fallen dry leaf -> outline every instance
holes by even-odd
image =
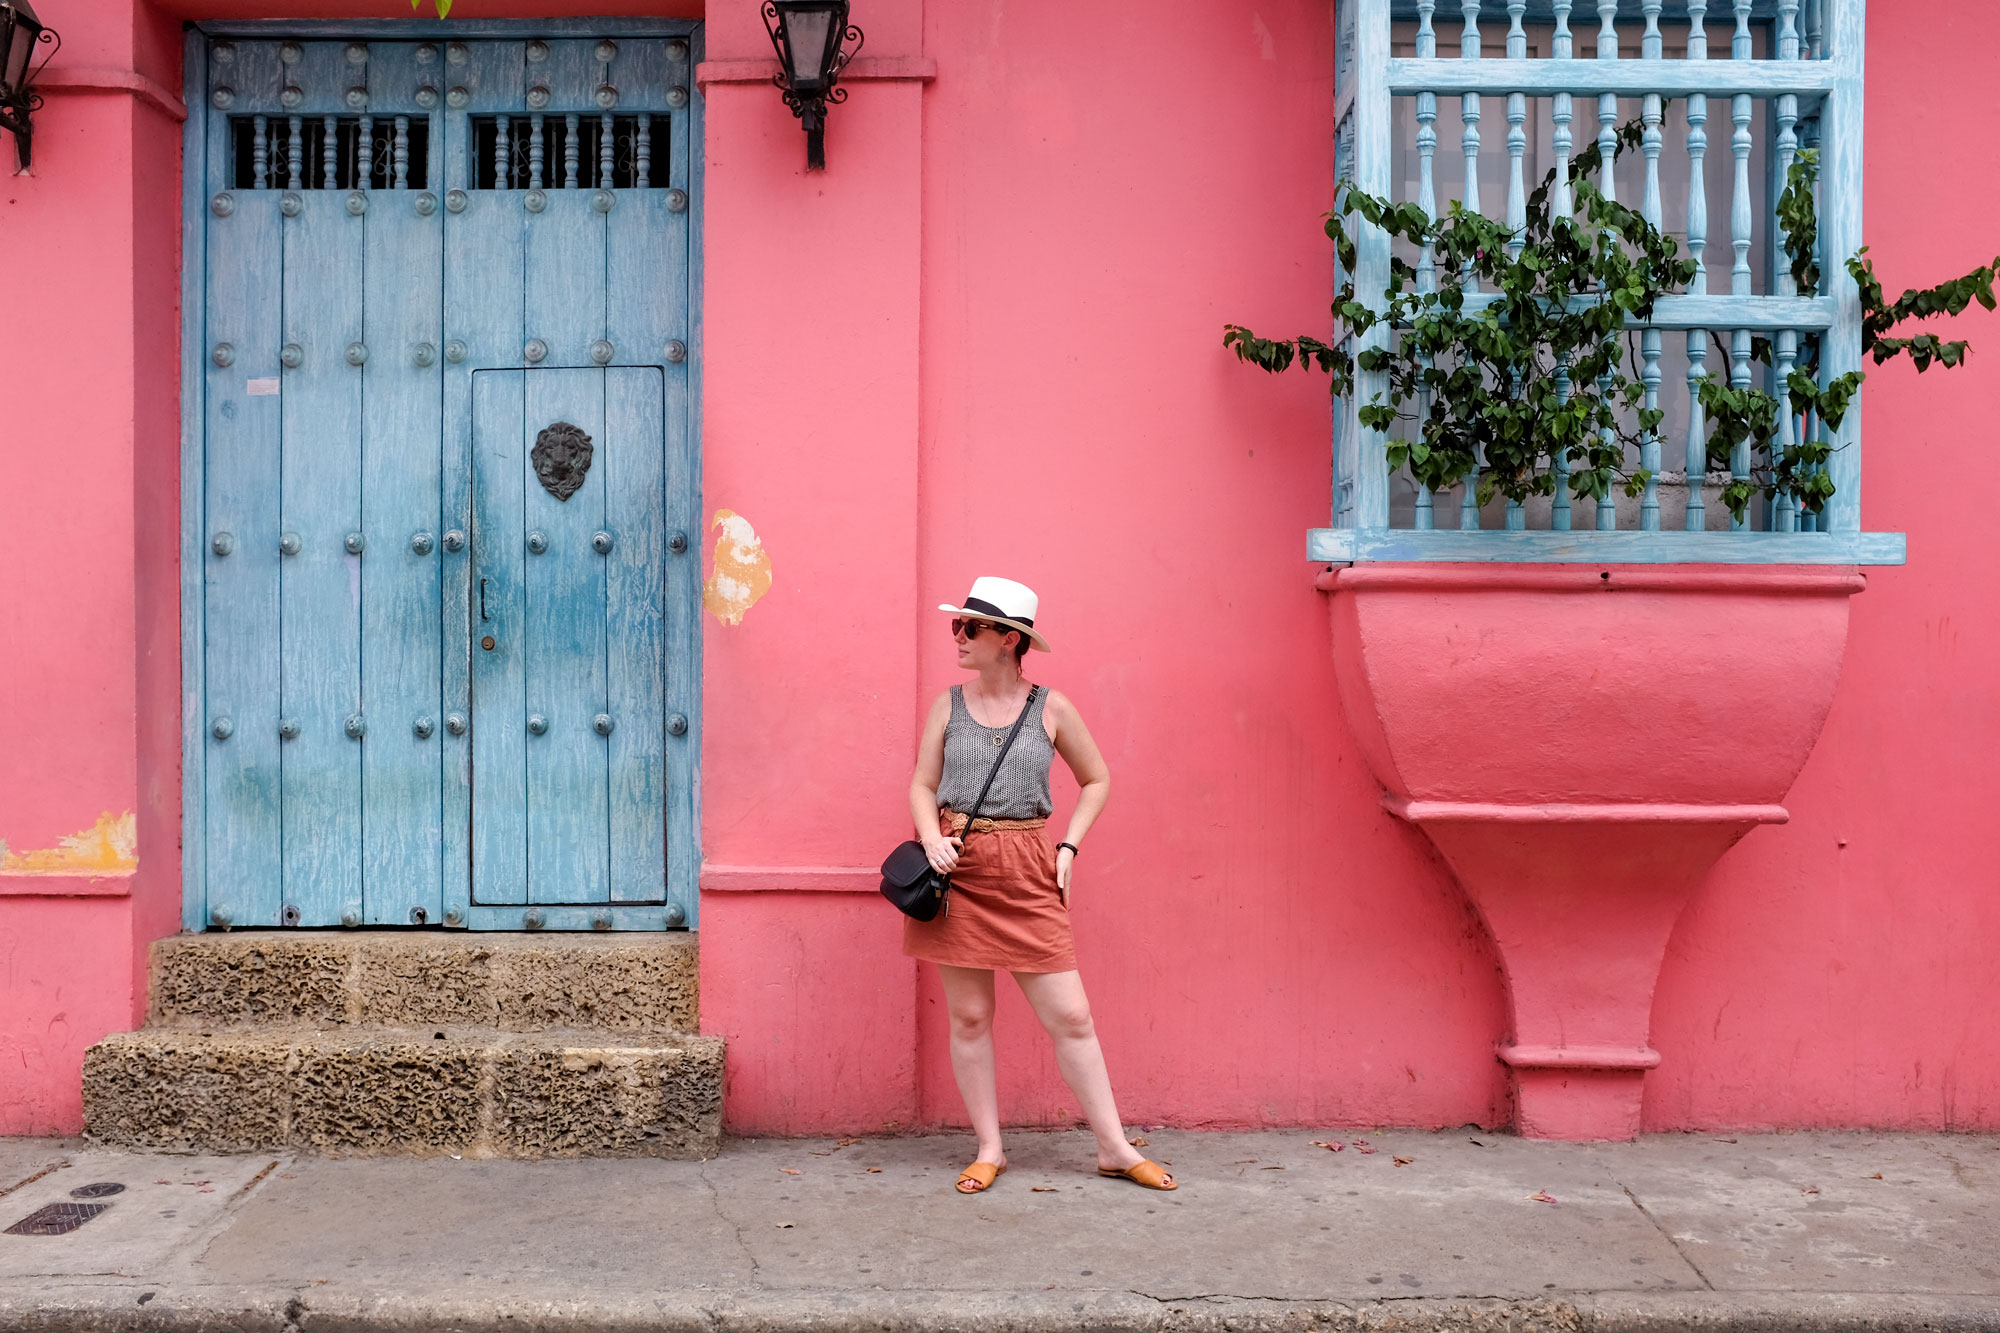
[[[1031,1187],[1031,1192],[1060,1192],[1059,1187]]]
[[[1345,1145],[1339,1140],[1328,1141],[1314,1140],[1311,1146],[1318,1146],[1333,1152],[1339,1152],[1344,1150]]]
[[[1875,1180],[1880,1180],[1884,1179],[1883,1174],[1879,1172],[1872,1174],[1869,1178]]]
[[[1254,1159],[1237,1159],[1231,1164],[1253,1164],[1258,1160],[1253,1158]]]
[[[1262,1167],[1259,1169],[1270,1171],[1283,1170],[1287,1168],[1282,1165],[1271,1165]]]
[[[883,1169],[879,1167],[871,1167],[866,1169],[866,1173],[880,1173]]]
[[[851,1146],[859,1144],[862,1140],[857,1137],[841,1138],[837,1142],[836,1147],[842,1147]]]
[[[1534,1201],[1553,1204],[1557,1202],[1556,1198],[1544,1190],[1541,1190],[1526,1197],[1532,1201]]]
[[[1812,1186],[1802,1187],[1802,1194],[1809,1195],[1818,1195],[1821,1191],[1816,1187]]]
[[[1393,1156],[1392,1159],[1395,1166],[1399,1167],[1408,1165],[1412,1163],[1414,1159],[1405,1157]]]
[[[172,1183],[171,1181],[163,1179],[154,1181],[156,1185],[168,1185]]]
[[[1364,1145],[1357,1140],[1355,1146],[1357,1152],[1364,1154],[1374,1154],[1378,1151],[1376,1148]]]
[[[1731,1144],[1736,1144],[1738,1140],[1734,1138],[1718,1138],[1711,1141],[1720,1143]]]
[[[296,1173],[280,1173],[278,1178],[285,1179],[292,1179],[296,1178]]]
[[[1132,1146],[1139,1147],[1150,1146],[1148,1139],[1143,1136],[1130,1138],[1128,1141]]]
[[[792,1229],[794,1224],[790,1222],[779,1222],[774,1225],[779,1229]]]
[[[796,1176],[803,1174],[799,1169],[791,1168],[780,1168],[784,1173]]]

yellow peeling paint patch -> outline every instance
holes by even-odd
[[[710,613],[727,625],[739,625],[750,608],[769,591],[772,581],[771,559],[749,521],[730,510],[718,509],[711,526],[718,529],[713,548],[712,571],[704,587],[704,605]]]
[[[119,814],[104,812],[93,827],[61,839],[56,847],[15,851],[0,841],[0,873],[14,874],[82,875],[132,872],[138,867],[136,815],[130,811]]]

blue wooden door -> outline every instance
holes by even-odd
[[[498,928],[657,928],[693,924],[698,566],[687,541],[698,517],[687,370],[693,131],[686,30],[578,36],[569,32],[464,41],[224,38],[205,45],[208,101],[189,148],[208,190],[189,232],[203,247],[202,521],[188,548],[204,569],[198,629],[203,731],[191,755],[190,835],[202,841],[188,917],[199,926],[440,925]]]

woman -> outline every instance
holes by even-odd
[[[955,1183],[960,1193],[982,1193],[1007,1166],[1000,1133],[992,1036],[995,968],[1010,971],[1053,1041],[1059,1067],[1097,1138],[1099,1173],[1163,1191],[1177,1188],[1172,1176],[1126,1141],[1074,954],[1067,904],[1077,850],[1108,799],[1109,771],[1076,710],[1063,694],[1030,685],[1022,671],[1029,645],[1047,653],[1049,645],[1033,624],[1039,601],[1031,589],[1009,579],[977,578],[963,608],[948,605],[959,665],[978,676],[938,697],[930,710],[910,791],[912,817],[932,867],[952,877],[945,911],[931,922],[905,921],[904,952],[939,965],[949,1013],[951,1064],[978,1140],[977,1156]],[[1043,830],[1052,808],[1048,771],[1059,753],[1082,786],[1064,841],[1051,853]],[[965,819],[977,804],[979,817],[968,830]],[[1018,719],[1021,724],[1010,748],[1005,740]]]

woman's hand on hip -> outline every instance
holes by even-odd
[[[1056,878],[1063,905],[1068,907],[1072,872],[1076,854],[1066,846],[1057,849],[1056,862]]]
[[[922,840],[927,857],[933,869],[942,874],[949,874],[954,870],[963,842],[962,838],[949,836],[941,832],[934,836],[924,836]]]

